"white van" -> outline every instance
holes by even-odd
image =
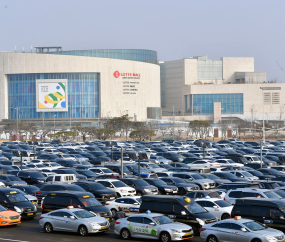
[[[46,179],[47,184],[48,183],[55,184],[70,184],[78,181],[77,180],[77,179],[75,174],[58,174],[50,176]]]

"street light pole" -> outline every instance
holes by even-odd
[[[54,115],[54,135],[55,133],[55,119],[56,115]]]
[[[172,130],[173,128],[172,133],[172,138],[174,138],[174,106],[172,106],[173,110],[173,125]]]
[[[18,140],[18,108],[19,107],[15,108],[17,111],[16,116],[17,114],[17,129],[16,140]]]

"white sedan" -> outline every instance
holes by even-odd
[[[244,166],[244,164],[239,163],[235,163],[233,160],[229,159],[217,159],[219,160],[215,160],[215,162],[220,163],[221,166],[225,166],[225,167],[229,166],[233,166],[238,167]]]
[[[213,198],[204,198],[200,199],[197,199],[195,200],[199,205],[203,207],[211,213],[219,220],[229,219],[231,214],[232,208],[233,210],[233,205],[221,199]]]
[[[137,194],[136,193],[136,191],[134,188],[130,187],[121,181],[114,179],[98,179],[95,181],[101,184],[106,187],[106,188],[116,192],[117,196],[120,197],[124,197]]]
[[[105,207],[106,207],[111,210],[113,217],[117,211],[118,211],[120,206],[122,207],[124,212],[125,212],[126,216],[130,216],[136,214],[138,214],[141,203],[141,199],[140,196],[135,196],[131,197],[118,198],[115,200],[106,202]]]
[[[214,161],[210,160],[198,160],[190,164],[188,164],[190,168],[205,168],[220,167],[220,164]]]

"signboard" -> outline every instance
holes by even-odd
[[[271,92],[265,92],[267,93],[263,93],[264,105],[271,105]]]
[[[39,79],[41,80],[36,80],[36,94],[37,112],[56,112],[61,111],[65,112],[68,111],[68,87],[67,83],[68,83],[67,79],[49,79],[47,80],[43,79]]]
[[[274,92],[272,94],[272,104],[280,104],[280,93]]]

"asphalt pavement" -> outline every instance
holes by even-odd
[[[14,226],[0,227],[0,241],[25,242],[42,242],[46,241],[51,242],[49,241],[60,242],[77,242],[83,238],[79,235],[75,233],[58,232],[54,232],[49,234],[45,232],[40,228],[39,223],[40,213],[38,216],[32,220],[23,220],[21,224]],[[114,222],[112,222],[111,230],[105,233],[90,234],[84,237],[84,241],[92,241],[96,240],[96,242],[121,242],[124,240],[117,235],[113,232]],[[131,239],[130,242],[137,242],[156,241],[158,240],[140,239]],[[192,239],[188,241],[196,242],[201,241],[199,236],[197,236]]]

